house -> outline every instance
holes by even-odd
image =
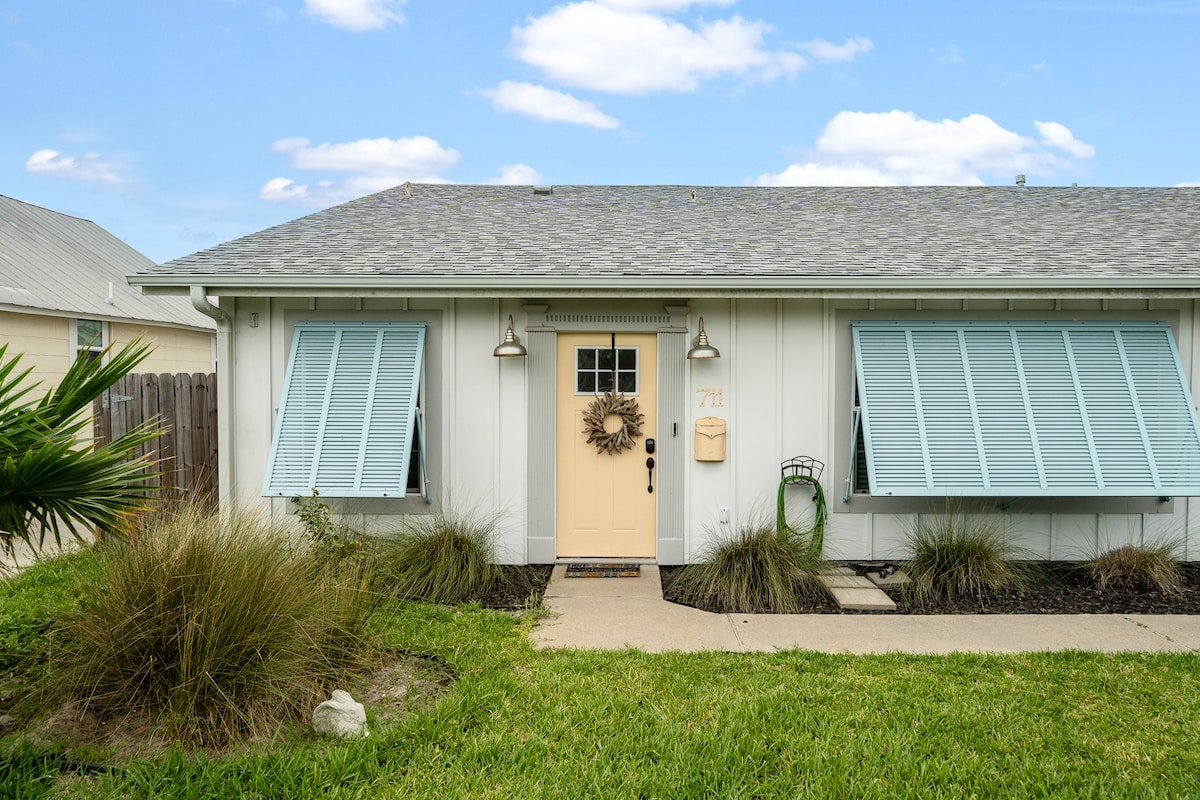
[[[8,356],[23,353],[22,366],[34,368],[30,379],[40,381],[46,389],[56,384],[79,353],[98,353],[111,343],[119,347],[138,338],[156,347],[139,368],[147,372],[212,372],[215,358],[215,322],[195,310],[188,301],[169,297],[148,297],[127,285],[126,274],[152,267],[154,262],[94,223],[0,195],[0,342],[8,342]]]
[[[1076,559],[1116,544],[1178,537],[1189,560],[1200,555],[1200,438],[1194,402],[1200,367],[1200,189],[977,187],[795,188],[632,186],[522,187],[406,184],[160,265],[141,268],[129,281],[151,294],[188,295],[217,320],[222,382],[221,491],[224,501],[262,506],[282,520],[314,486],[342,513],[372,527],[441,504],[499,515],[501,557],[512,563],[543,563],[566,557],[631,558],[683,564],[745,520],[772,518],[781,462],[796,455],[817,459],[828,505],[824,553],[831,558],[889,558],[901,554],[903,533],[918,515],[946,509],[1000,516],[1037,557]],[[813,514],[808,487],[786,489],[789,519]]]

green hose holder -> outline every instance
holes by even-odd
[[[822,487],[819,480],[824,468],[824,463],[807,456],[798,456],[781,463],[781,479],[778,489],[776,527],[777,533],[782,536],[797,535],[803,533],[791,527],[786,518],[785,503],[785,490],[787,486],[797,484],[808,484],[814,488],[815,519],[810,534],[809,554],[815,561],[820,559],[823,547],[823,534],[828,512]]]

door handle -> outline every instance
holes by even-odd
[[[655,465],[655,461],[653,457],[648,457],[646,460],[646,465],[649,475],[649,482],[647,488],[648,493],[653,493],[654,489],[653,482],[653,472]]]

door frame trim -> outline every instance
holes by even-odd
[[[672,302],[662,306],[633,301],[621,304],[621,309],[595,310],[591,302],[588,309],[576,310],[574,303],[563,303],[552,312],[550,304],[532,303],[525,306],[528,392],[527,417],[528,426],[526,562],[531,563],[554,563],[556,556],[556,491],[540,491],[547,486],[556,486],[555,382],[557,374],[557,333],[608,331],[657,334],[659,452],[657,474],[656,550],[658,564],[683,564],[683,547],[686,392],[686,346],[690,311],[685,301]]]

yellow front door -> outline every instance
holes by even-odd
[[[657,459],[658,453],[647,454],[646,440],[656,438],[656,334],[617,333],[614,340],[610,333],[584,334],[559,334],[557,338],[556,519],[557,556],[564,557],[655,558],[656,493],[648,490],[658,471],[647,466],[647,458]],[[596,443],[589,443],[585,416],[593,403],[615,385],[619,396],[636,401],[636,411],[644,416],[640,436],[631,436],[632,446],[621,447],[619,452],[599,451]],[[608,433],[619,431],[621,419],[612,414],[603,422]]]

